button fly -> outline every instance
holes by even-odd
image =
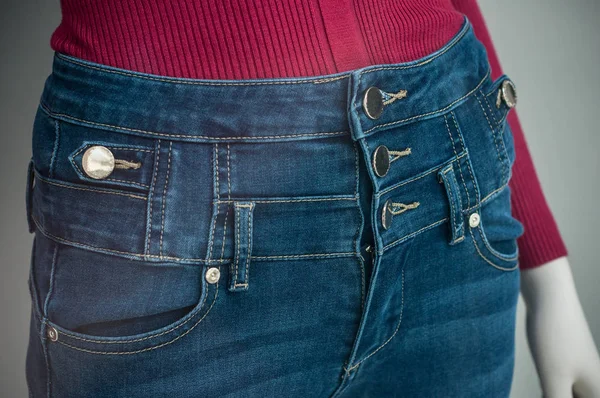
[[[372,119],[376,119],[380,117],[383,111],[384,105],[382,92],[376,87],[372,86],[366,90],[363,100],[363,107],[365,112],[368,117]]]
[[[90,177],[96,179],[102,179],[107,177],[111,174],[115,167],[115,160],[112,152],[107,148],[100,145],[92,146],[85,151],[82,158],[82,167],[85,173]]]
[[[381,218],[383,228],[387,230],[391,225],[393,215],[391,211],[392,201],[391,199],[388,199],[385,203],[382,209],[382,213]]]
[[[390,167],[390,154],[388,148],[384,145],[379,145],[373,153],[373,157],[372,161],[374,170],[377,176],[382,177],[386,175]]]

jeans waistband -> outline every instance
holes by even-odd
[[[490,72],[485,47],[476,39],[470,21],[465,17],[461,29],[439,50],[413,62],[375,65],[339,73],[310,77],[234,80],[215,80],[175,78],[130,71],[91,62],[55,52],[52,70],[42,94],[41,106],[54,118],[79,124],[143,136],[193,142],[302,140],[350,134],[354,141],[383,130],[435,116],[459,104],[481,86]],[[365,93],[372,86],[381,91],[383,112],[375,119],[369,117],[364,108]]]

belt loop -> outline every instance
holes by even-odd
[[[229,291],[244,291],[248,290],[248,285],[249,269],[252,246],[253,211],[255,206],[255,202],[239,202],[234,202],[234,248],[233,261],[230,268]]]
[[[459,186],[453,169],[452,162],[449,165],[441,169],[438,173],[438,180],[444,184],[448,199],[450,208],[450,212],[451,238],[449,244],[453,245],[463,241],[464,239],[464,222],[462,214],[462,203]]]
[[[32,214],[32,199],[34,184],[34,166],[33,155],[29,161],[27,173],[26,194],[26,214],[28,225],[28,229],[29,233],[33,233],[35,230],[35,225],[33,221]]]

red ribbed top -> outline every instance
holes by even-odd
[[[68,0],[61,0],[62,21],[52,36],[50,46],[56,51],[94,62],[131,70],[167,76],[210,79],[242,79],[310,76],[336,73],[375,64],[406,62],[420,58],[440,48],[458,32],[465,13],[473,25],[476,35],[487,48],[494,80],[503,73],[482,14],[475,0],[428,0],[410,1],[388,0]],[[519,240],[521,255],[520,268],[533,268],[568,253],[541,188],[515,109],[507,117],[515,139],[516,159],[511,180],[513,213],[524,224],[525,233]]]

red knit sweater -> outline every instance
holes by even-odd
[[[487,48],[494,79],[503,72],[476,0],[150,0],[61,0],[62,21],[51,37],[51,46],[56,51],[95,62],[131,70],[167,76],[212,79],[239,79],[305,76],[336,73],[375,64],[406,62],[422,57],[440,48],[459,30],[465,13],[473,25],[476,35]],[[544,196],[514,108],[507,118],[514,135],[517,155],[511,180],[513,213],[524,224],[525,233],[519,240],[521,268],[532,268],[568,253]]]

